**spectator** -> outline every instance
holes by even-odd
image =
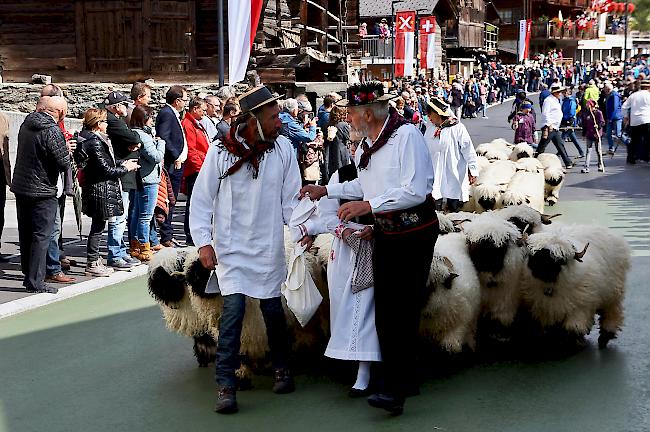
[[[540,107],[542,107],[543,109],[544,102],[547,97],[551,95],[551,93],[548,88],[548,85],[544,83],[543,82],[540,86],[542,90],[541,91],[539,97]]]
[[[349,164],[350,161],[348,145],[350,141],[350,126],[346,121],[347,111],[343,108],[334,105],[330,114],[328,127],[326,129],[326,135],[324,161],[324,172],[321,180],[321,184],[327,184],[331,176],[340,168]]]
[[[589,85],[587,87],[585,91],[584,98],[585,103],[589,100],[593,100],[597,102],[599,98],[600,94],[600,92],[594,80],[593,79],[589,81]]]
[[[84,114],[83,128],[79,135],[79,146],[75,154],[75,160],[84,173],[84,184],[82,188],[82,212],[93,219],[87,241],[87,264],[84,273],[89,276],[109,276],[114,272],[113,268],[104,266],[99,251],[101,236],[105,228],[107,220],[124,214],[128,209],[124,205],[119,179],[129,172],[135,171],[139,166],[136,159],[124,160],[117,165],[111,153],[106,133],[108,124],[106,110],[91,108]]]
[[[581,172],[584,173],[589,173],[589,169],[592,147],[596,146],[596,152],[599,172],[604,172],[604,165],[602,153],[602,129],[605,124],[605,121],[603,115],[597,107],[596,101],[589,99],[586,103],[586,109],[582,111],[583,136],[585,136],[586,140],[587,153],[585,160],[585,165]]]
[[[165,144],[163,140],[154,138],[152,130],[153,122],[153,109],[148,106],[143,105],[134,107],[130,125],[133,130],[138,134],[143,145],[140,151],[139,166],[139,173],[142,180],[142,188],[137,190],[132,194],[133,208],[131,215],[131,224],[136,242],[134,248],[136,253],[135,258],[145,262],[150,260],[152,252],[161,249],[156,230],[156,225],[153,217],[158,194],[158,186],[160,182],[162,166],[165,150]]]
[[[57,125],[63,118],[68,106],[65,99],[59,95],[40,99],[35,112],[28,115],[19,130],[16,163],[11,190],[16,198],[16,202],[21,260],[21,268],[24,275],[23,285],[27,292],[39,292],[56,293],[59,289],[45,285],[46,257],[57,208],[57,183],[61,173],[68,169],[70,162],[70,150],[60,129]]]
[[[129,220],[130,190],[137,190],[141,183],[141,179],[137,170],[131,170],[120,178],[121,187],[122,205],[124,212],[117,214],[115,218],[108,218],[108,255],[107,264],[115,270],[127,271],[140,262],[132,256],[136,254],[134,238],[129,234],[130,247],[129,254],[123,238]],[[141,143],[139,135],[128,127],[124,120],[128,112],[127,104],[130,102],[126,96],[119,92],[112,92],[103,100],[107,111],[107,132],[113,151],[114,158],[119,161],[126,160],[138,160]]]
[[[520,104],[520,108],[512,120],[512,127],[515,131],[514,142],[516,144],[524,142],[534,147],[537,147],[534,138],[534,133],[536,128],[535,119],[531,112],[532,108],[532,103],[527,100]]]
[[[611,83],[606,83],[603,88],[603,92],[606,96],[606,128],[608,147],[608,153],[613,156],[614,152],[614,136],[619,139],[621,139],[622,133],[622,123],[623,119],[622,106],[622,100],[620,95]]]
[[[285,100],[283,110],[279,116],[282,123],[281,134],[289,139],[293,146],[296,157],[300,154],[306,154],[307,150],[306,144],[316,139],[316,119],[312,119],[302,124],[298,121],[299,108],[297,99],[290,99]]]
[[[317,126],[324,130],[326,129],[330,122],[330,112],[332,111],[334,104],[334,100],[331,96],[327,95],[323,101],[323,105],[319,109],[317,115],[318,119]]]
[[[240,113],[240,109],[238,104],[227,103],[224,108],[223,113],[223,117],[221,121],[217,124],[217,129],[218,131],[217,138],[221,139],[230,133],[230,129],[233,121]]]
[[[572,87],[567,87],[563,93],[564,97],[562,101],[562,107],[563,117],[561,125],[567,129],[562,132],[562,140],[566,140],[568,138],[574,145],[578,151],[580,158],[584,157],[584,152],[579,143],[575,133],[577,110],[577,102],[575,98],[572,94]]]
[[[205,115],[201,118],[200,123],[206,131],[208,136],[208,142],[214,141],[218,135],[218,125],[222,119],[222,102],[217,96],[208,96],[204,99],[207,107]]]
[[[183,167],[188,151],[186,139],[181,124],[180,113],[189,101],[185,87],[176,85],[171,87],[166,94],[166,103],[157,116],[155,125],[157,136],[164,140],[166,145],[164,164],[170,179],[174,196],[178,198],[182,181]],[[175,206],[170,203],[166,221],[160,228],[161,244],[166,247],[173,247],[179,244],[173,239],[173,228],[172,223]]]
[[[461,119],[462,115],[463,97],[463,90],[462,86],[459,81],[460,80],[455,79],[452,83],[451,93],[448,100],[452,112],[457,119]]]
[[[133,101],[134,105],[128,107],[128,113],[126,119],[126,124],[131,124],[131,115],[133,110],[135,106],[148,106],[151,101],[151,86],[143,82],[135,82],[132,86],[130,96]]]
[[[630,135],[631,141],[628,147],[627,163],[631,164],[635,164],[637,159],[648,161],[650,157],[648,153],[648,149],[650,129],[650,81],[644,79],[641,83],[641,89],[631,94],[622,106],[624,118],[624,124],[630,126]]]
[[[193,246],[193,240],[189,229],[190,207],[192,193],[198,174],[205,159],[209,146],[209,139],[206,131],[203,127],[200,122],[207,108],[206,102],[202,99],[194,98],[189,102],[189,110],[186,114],[182,122],[182,126],[187,140],[188,152],[187,160],[184,167],[184,172],[186,191],[187,196],[185,217],[184,222],[184,229],[187,245]]]
[[[9,122],[7,118],[4,114],[0,113],[0,151],[2,159],[2,163],[0,163],[0,239],[1,241],[5,219],[4,215],[6,200],[6,188],[11,185],[11,168],[9,154]],[[0,254],[0,262],[5,262],[9,261],[8,256]]]
[[[358,35],[362,38],[366,37],[368,34],[367,28],[367,24],[364,22],[359,26],[359,30]]]

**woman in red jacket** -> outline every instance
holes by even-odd
[[[192,239],[189,228],[190,204],[193,187],[201,167],[205,159],[209,144],[207,132],[200,122],[207,110],[207,105],[204,99],[198,98],[193,98],[189,104],[189,110],[186,114],[182,122],[182,126],[186,137],[188,149],[188,155],[184,167],[184,174],[187,198],[184,225],[184,230],[186,237],[186,244],[189,246],[193,245]]]

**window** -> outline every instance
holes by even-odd
[[[515,9],[499,9],[499,14],[504,24],[516,24],[521,19],[523,19],[522,12],[520,8]]]

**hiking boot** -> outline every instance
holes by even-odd
[[[140,244],[137,240],[134,239],[130,240],[130,246],[128,252],[129,255],[133,257],[137,257],[140,251]]]
[[[274,376],[274,383],[272,391],[277,394],[286,394],[291,393],[295,391],[295,385],[292,377],[288,369],[276,369]]]
[[[85,271],[85,275],[89,276],[102,277],[107,277],[114,273],[113,268],[108,267],[103,264],[101,257],[95,261],[89,262],[86,267]]]
[[[144,244],[139,243],[139,252],[138,254],[133,257],[136,258],[142,262],[147,262],[151,260],[152,254],[152,253],[149,242],[145,243],[142,243]]]
[[[238,410],[236,398],[236,391],[234,387],[220,387],[218,390],[218,394],[217,399],[214,410],[218,413],[223,414],[227,414],[236,413]]]

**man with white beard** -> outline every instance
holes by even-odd
[[[427,147],[422,135],[414,125],[408,122],[387,104],[391,96],[385,94],[381,82],[352,85],[347,92],[347,98],[336,104],[347,107],[353,135],[358,134],[364,138],[354,158],[358,169],[358,179],[326,186],[309,185],[302,188],[301,195],[315,200],[324,196],[355,201],[345,203],[338,209],[338,218],[347,222],[353,218],[369,214],[374,215],[374,229],[363,231],[363,238],[374,237],[373,258],[373,271],[375,295],[375,318],[383,365],[384,380],[383,389],[368,398],[370,406],[385,409],[393,415],[402,415],[405,397],[418,392],[417,380],[413,373],[416,356],[418,327],[424,292],[439,228],[431,192],[433,185],[433,167]]]

